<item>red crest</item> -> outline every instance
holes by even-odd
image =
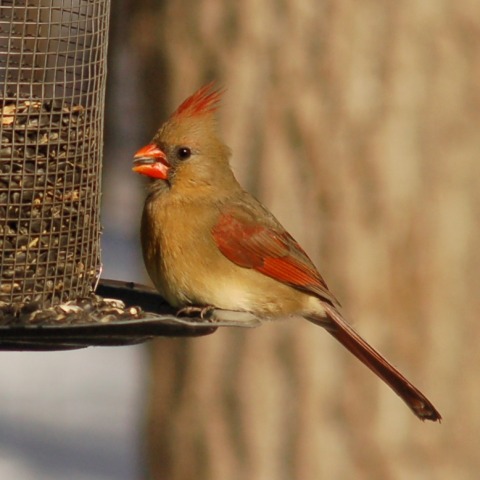
[[[212,113],[217,110],[224,90],[220,88],[215,88],[215,82],[210,82],[210,83],[202,87],[182,103],[173,114],[174,117],[189,117],[200,116]]]

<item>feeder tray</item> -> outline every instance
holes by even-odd
[[[100,249],[100,193],[103,139],[106,62],[110,8],[110,0],[5,0],[0,3],[0,350],[49,350],[79,348],[91,345],[123,345],[141,342],[156,336],[196,336],[213,332],[219,326],[253,326],[258,321],[249,314],[214,310],[207,319],[179,317],[153,290],[133,283],[99,280],[101,270]]]
[[[116,346],[137,344],[159,336],[173,337],[206,335],[212,333],[219,327],[256,327],[261,324],[260,320],[250,313],[214,309],[203,318],[196,316],[179,317],[173,309],[151,288],[131,282],[124,282],[112,280],[100,280],[97,291],[101,296],[92,294],[88,297],[45,309],[22,308],[16,311],[0,305],[0,350],[29,350],[34,351],[75,349],[90,346]]]

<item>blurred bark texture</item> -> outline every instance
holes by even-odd
[[[301,321],[269,323],[256,330],[224,329],[207,338],[155,342],[151,352],[152,365],[147,429],[149,479],[175,480],[462,479],[476,478],[480,469],[480,390],[479,381],[480,295],[480,187],[480,2],[471,1],[343,1],[311,0],[222,2],[218,0],[145,0],[137,9],[132,25],[144,82],[151,135],[168,112],[203,83],[215,78],[229,88],[219,115],[222,134],[234,153],[232,164],[243,184],[261,199],[307,250],[343,304],[345,316],[432,399],[445,418],[442,424],[420,423],[389,389],[320,329]]]

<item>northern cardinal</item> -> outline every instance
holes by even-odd
[[[339,304],[312,262],[302,248],[267,209],[239,185],[229,165],[230,150],[218,136],[215,116],[222,94],[212,83],[205,86],[184,101],[160,128],[151,142],[135,154],[133,171],[151,178],[142,217],[141,236],[144,260],[148,273],[159,292],[172,306],[185,310],[198,308],[199,313],[211,308],[250,312],[264,318],[295,316],[302,317],[324,328],[354,355],[393,389],[420,419],[438,421],[442,417],[431,402],[379,353],[357,334],[339,312]]]

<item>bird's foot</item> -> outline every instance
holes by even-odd
[[[182,316],[193,317],[191,316],[198,317],[198,316],[203,320],[211,320],[211,314],[216,308],[212,306],[202,306],[204,307],[196,306],[187,306],[182,308],[178,311],[176,315],[180,317]]]

